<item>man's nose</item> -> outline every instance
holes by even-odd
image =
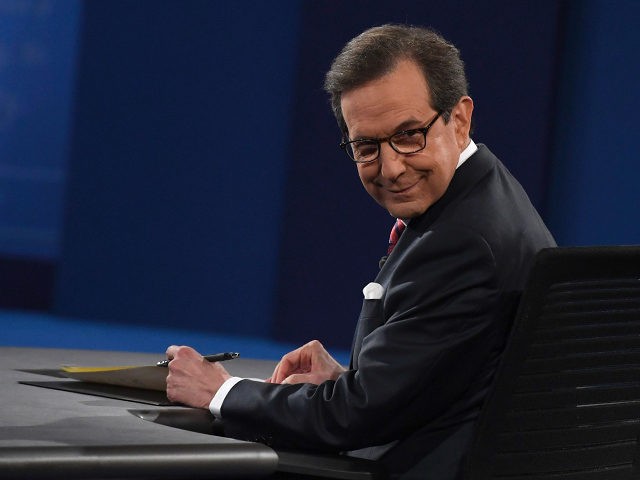
[[[404,155],[395,151],[388,142],[383,142],[380,146],[379,160],[380,164],[380,173],[382,177],[393,182],[406,170],[405,160]]]

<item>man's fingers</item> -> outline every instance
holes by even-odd
[[[306,344],[284,355],[280,361],[276,366],[270,380],[273,383],[291,383],[292,376],[296,374],[303,374],[316,370],[316,366],[321,366],[327,362],[326,357],[331,358],[318,340],[312,340]],[[305,377],[293,377],[297,379],[295,383],[310,381],[315,384],[312,377],[307,377],[309,380],[304,380]]]
[[[300,357],[300,348],[295,350],[284,355],[280,361],[277,365],[272,376],[273,382],[276,383],[281,383],[281,381],[292,373],[299,369]]]
[[[281,383],[284,384],[309,383],[311,383],[309,377],[311,376],[308,374],[292,374],[285,378]]]
[[[175,353],[179,347],[180,346],[174,345],[170,345],[166,350],[166,355],[169,360],[173,359],[175,355]]]
[[[312,372],[313,373],[301,373],[293,374],[289,376],[280,383],[285,384],[290,384],[309,383],[317,385],[327,380],[321,376],[317,374]]]
[[[278,383],[279,372],[280,368],[280,363],[278,363],[275,368],[269,380],[273,381],[273,383]]]
[[[202,357],[196,350],[188,346],[184,346],[172,345],[167,348],[166,353],[168,359],[173,359],[179,357],[188,357],[195,358]]]

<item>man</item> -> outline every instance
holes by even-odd
[[[263,441],[272,445],[338,451],[380,460],[392,474],[421,475],[440,480],[458,478],[478,414],[496,369],[533,256],[541,248],[556,245],[520,185],[485,145],[477,145],[469,138],[474,101],[467,95],[467,84],[458,49],[430,30],[397,25],[387,25],[370,29],[348,43],[335,60],[324,82],[345,141],[341,145],[353,161],[366,191],[399,222],[394,229],[390,251],[373,285],[367,286],[348,370],[339,365],[316,340],[284,356],[266,383],[232,378],[220,364],[207,362],[191,348],[171,346],[167,392],[170,399],[210,410],[223,421],[226,436]]]

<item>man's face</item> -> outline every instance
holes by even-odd
[[[379,159],[367,164],[357,164],[359,176],[367,192],[394,217],[408,219],[421,215],[444,194],[453,176],[461,151],[467,146],[469,139],[469,128],[473,103],[469,97],[462,97],[453,110],[448,125],[440,117],[429,129],[426,139],[426,148],[413,154],[403,154],[395,152],[388,143],[381,143]],[[430,96],[425,78],[414,62],[406,60],[399,62],[395,69],[385,76],[342,94],[341,101],[342,112],[351,139],[387,137],[403,130],[425,127],[438,113],[430,107]]]

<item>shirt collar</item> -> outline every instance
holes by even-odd
[[[456,169],[460,167],[466,160],[478,150],[478,148],[474,141],[470,139],[468,146],[461,152]]]

